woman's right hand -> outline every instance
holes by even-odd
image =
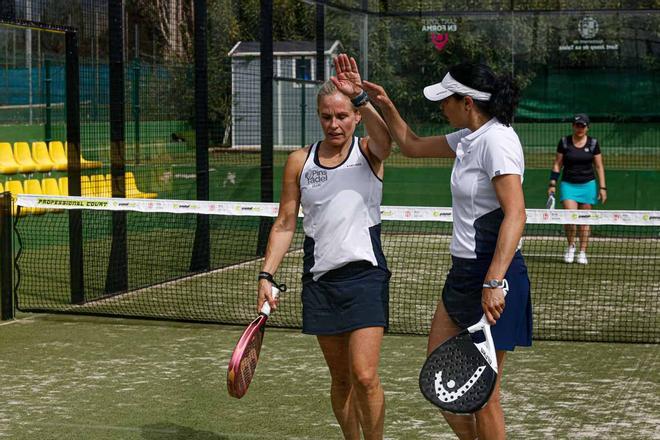
[[[550,197],[550,196],[555,194],[555,192],[556,188],[554,187],[549,187],[547,193],[548,197]]]
[[[388,106],[393,104],[386,92],[384,88],[378,84],[363,80],[362,82],[362,86],[369,96],[370,101],[379,107]]]
[[[257,308],[257,312],[260,313],[263,306],[266,301],[268,302],[272,310],[276,309],[279,301],[272,296],[272,284],[268,280],[264,279],[259,279],[258,291]]]
[[[353,57],[349,57],[345,54],[340,54],[334,59],[334,63],[337,76],[330,78],[339,91],[352,99],[358,96],[363,90],[363,84],[356,61]]]

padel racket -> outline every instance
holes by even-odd
[[[444,411],[460,414],[473,413],[485,406],[492,393],[496,382],[498,369],[496,354],[489,323],[484,315],[479,322],[462,331],[457,335],[447,340],[435,349],[427,358],[420,372],[419,381],[420,390],[426,399]],[[503,288],[505,296],[508,291],[508,284],[505,279]]]
[[[549,210],[555,209],[555,194],[553,191],[549,196],[546,203],[546,209],[551,209]]]
[[[240,399],[245,395],[251,382],[255,372],[264,336],[266,322],[270,314],[271,310],[269,303],[265,302],[262,307],[258,317],[249,324],[243,333],[233,351],[229,364],[227,374],[227,388],[230,396]],[[272,290],[272,294],[274,298],[278,297],[280,291],[286,291],[286,285],[273,283]]]

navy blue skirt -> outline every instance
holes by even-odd
[[[303,310],[303,333],[315,335],[333,335],[367,327],[387,327],[389,310],[389,280],[391,273],[387,270],[379,267],[373,266],[368,262],[354,262],[337,269],[330,271],[314,282],[310,276],[303,276],[302,300]]]
[[[532,346],[532,308],[530,292],[530,283],[525,262],[519,250],[515,255],[505,276],[509,286],[509,291],[505,300],[505,308],[495,325],[491,327],[493,339],[497,350],[514,350],[516,346]],[[442,294],[443,303],[450,317],[460,328],[464,329],[478,322],[483,315],[482,300],[482,285],[493,257],[470,259],[465,259],[451,256],[453,263],[446,280]]]

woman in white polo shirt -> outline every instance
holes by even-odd
[[[382,87],[373,83],[363,82],[371,100],[380,108],[393,138],[407,157],[455,157],[451,180],[453,223],[453,233],[450,247],[452,265],[433,319],[428,344],[429,353],[445,340],[478,321],[484,313],[493,325],[492,332],[496,347],[499,370],[497,385],[487,405],[473,415],[466,416],[442,413],[460,439],[500,439],[505,437],[504,417],[499,392],[506,351],[513,351],[515,346],[531,346],[532,320],[529,278],[523,258],[517,247],[523,231],[526,218],[522,184],[524,165],[522,146],[516,133],[510,126],[518,100],[519,91],[511,77],[496,77],[487,65],[464,63],[451,68],[442,81],[425,88],[423,93],[428,100],[440,102],[443,113],[453,127],[462,129],[445,136],[418,137],[402,118]],[[505,301],[502,287],[504,278],[508,281],[509,291]]]

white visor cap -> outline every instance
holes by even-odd
[[[484,101],[488,101],[491,97],[491,93],[483,92],[464,85],[453,78],[450,73],[447,73],[441,82],[425,87],[423,91],[426,98],[432,101],[440,101],[448,97],[453,94],[457,94],[465,96],[470,96],[474,99]]]

